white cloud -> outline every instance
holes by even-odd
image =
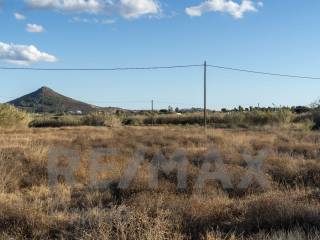
[[[245,13],[248,12],[253,12],[257,11],[256,4],[251,0],[244,0],[240,3],[235,2],[232,0],[207,0],[199,5],[186,8],[186,13],[191,16],[202,16],[203,13],[208,12],[225,12],[231,15],[235,18],[237,19],[242,18]]]
[[[27,24],[26,29],[26,31],[34,33],[40,33],[44,31],[44,27],[40,25],[34,24],[29,24],[31,23]]]
[[[103,8],[103,2],[100,0],[25,0],[29,7],[37,9],[51,9],[63,11],[78,12],[84,12],[95,13],[100,12]]]
[[[160,5],[157,0],[25,0],[25,1],[29,7],[35,9],[39,9],[56,10],[66,12],[84,12],[94,14],[110,14],[114,13],[118,14],[124,18],[128,19],[133,18],[138,18],[145,15],[153,15],[158,14],[162,11]]]
[[[116,20],[112,19],[105,19],[91,18],[87,18],[77,17],[78,16],[71,18],[69,22],[74,23],[86,23],[97,24],[101,24],[105,25],[108,24],[112,24],[116,22]]]
[[[160,13],[161,9],[159,3],[153,0],[120,0],[120,14],[125,18],[137,18],[143,15],[157,14]]]
[[[19,13],[14,13],[14,15],[15,19],[20,20],[24,20],[27,18],[25,16]]]
[[[47,53],[39,51],[35,46],[31,45],[23,45],[9,44],[1,42],[0,43],[0,60],[2,60],[10,63],[22,65],[27,65],[32,63],[41,62],[53,62],[58,61],[56,57]]]

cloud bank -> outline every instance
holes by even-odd
[[[159,14],[161,10],[160,4],[155,0],[25,0],[27,6],[33,9],[55,10],[65,12],[89,13],[94,14],[109,14],[116,13],[124,18],[129,19],[138,18],[145,15],[152,15]]]
[[[98,0],[26,0],[27,5],[32,8],[37,9],[50,9],[62,11],[68,11],[83,12],[96,13],[102,10],[103,6],[102,1]]]
[[[256,4],[251,0],[244,0],[240,3],[238,3],[232,0],[207,0],[199,5],[186,8],[186,12],[189,16],[196,17],[201,16],[206,12],[222,12],[227,13],[233,16],[234,18],[239,19],[243,17],[245,13],[249,12],[253,12],[257,11],[257,9],[256,5],[260,6],[258,5],[260,4]]]
[[[151,15],[158,14],[161,10],[160,6],[159,5],[156,1],[152,0],[120,0],[119,9],[120,7],[120,15],[127,19],[132,18],[138,18],[144,15]]]
[[[54,56],[44,52],[42,52],[32,45],[21,45],[11,44],[13,43],[8,44],[3,42],[0,42],[0,60],[2,60],[6,62],[21,65],[27,65],[38,62],[56,62],[57,58]]]

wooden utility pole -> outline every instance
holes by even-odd
[[[206,131],[207,125],[207,88],[206,90],[207,86],[207,64],[205,60],[204,65],[204,127]]]

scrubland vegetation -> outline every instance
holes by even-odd
[[[115,115],[99,113],[94,113],[80,116],[74,115],[35,115],[28,126],[37,128],[42,127],[56,127],[79,126],[117,126],[122,125],[133,126],[156,125],[203,125],[203,113],[189,113],[180,115],[174,114],[163,114],[127,115]],[[318,113],[299,114],[295,114],[287,110],[280,110],[282,111],[268,112],[261,111],[243,112],[235,112],[227,113],[217,112],[208,114],[207,122],[210,126],[218,128],[260,128],[265,126],[272,127],[291,127],[294,125],[300,128],[310,129],[320,127],[320,119]]]
[[[166,126],[158,127],[134,127],[100,128],[91,127],[51,128],[10,130],[2,129],[0,136],[0,168],[1,172],[0,191],[0,239],[209,239],[319,239],[320,235],[320,170],[319,153],[320,134],[315,131],[276,129],[259,130],[241,129],[209,129],[206,136],[200,127]],[[247,167],[241,153],[245,150],[254,155],[261,149],[267,148],[269,152],[262,169],[272,185],[267,189],[263,189],[253,182],[247,189],[223,189],[219,181],[208,181],[202,192],[195,192],[193,187],[206,153],[206,149],[212,147],[219,148],[235,187],[240,182],[239,177],[247,172]],[[174,171],[170,174],[160,174],[159,188],[151,189],[148,184],[149,175],[148,162],[160,151],[168,158],[177,148],[185,147],[190,164],[188,170],[188,187],[183,190],[177,190],[177,177]],[[74,171],[78,183],[73,187],[62,181],[52,188],[48,188],[48,175],[47,171],[48,151],[59,146],[69,147],[78,151],[81,159],[81,165]],[[101,158],[102,163],[112,163],[112,169],[103,171],[99,176],[101,180],[108,180],[112,183],[108,189],[89,188],[89,177],[88,160],[91,149],[105,147],[118,149],[117,155]],[[146,160],[141,166],[137,175],[128,189],[120,189],[117,185],[135,151],[143,146],[146,151]]]
[[[218,112],[208,113],[207,120],[207,124],[212,127],[219,128],[250,129],[273,128],[283,128],[313,130],[320,128],[320,115],[318,110],[311,111],[307,113],[298,114],[287,110],[280,110],[278,111],[259,111],[237,112],[226,112],[228,113]],[[180,115],[172,114],[142,115],[122,117],[122,123],[125,125],[139,126],[150,125],[184,125],[182,126],[191,125],[203,125],[203,113],[188,113]]]
[[[10,105],[0,104],[0,127],[4,127],[8,128],[12,127],[16,128],[17,127],[26,127],[31,120],[30,116],[26,113],[23,111],[19,110],[14,107]]]
[[[208,115],[207,124],[218,127],[241,127],[258,126],[271,125],[278,126],[282,124],[286,124],[291,122],[293,118],[293,114],[287,110],[280,110],[282,111],[270,112],[257,111],[247,112],[240,112],[220,113],[222,112],[209,113]],[[149,125],[153,123],[157,125],[163,124],[184,125],[191,125],[195,124],[202,125],[203,123],[203,113],[190,113],[181,115],[173,114],[167,114],[151,116],[143,117],[140,116],[128,118],[126,120],[127,122],[139,125],[145,124]]]
[[[121,119],[111,114],[97,113],[92,113],[85,115],[38,115],[34,116],[32,121],[29,122],[29,127],[38,128],[50,127],[57,128],[55,127],[88,126],[109,126],[109,127],[121,125]]]
[[[82,116],[63,115],[59,116],[30,115],[6,105],[0,105],[0,239],[179,239],[228,240],[238,239],[243,240],[320,239],[320,132],[316,131],[320,123],[317,113],[295,114],[289,111],[262,112],[209,113],[209,129],[205,135],[201,126],[202,116],[197,114],[144,116],[114,116],[102,114],[93,114]],[[80,165],[73,169],[77,184],[71,186],[62,176],[56,186],[48,186],[48,153],[57,146],[75,150],[80,155]],[[168,160],[179,147],[185,149],[189,162],[187,174],[187,188],[177,190],[177,171],[168,172],[160,172],[158,188],[150,188],[150,163],[158,153],[162,153]],[[200,191],[195,191],[194,187],[207,153],[210,148],[218,149],[232,182],[233,188],[224,189],[219,180],[207,181],[205,187]],[[263,176],[270,182],[269,188],[261,188],[256,179],[246,188],[239,188],[242,177],[249,172],[243,153],[246,152],[254,156],[262,149],[267,149],[268,154],[262,165]],[[99,180],[111,182],[107,188],[92,188],[90,184],[90,154],[93,149],[112,148],[118,150],[116,155],[101,157],[100,163],[112,167],[100,169]],[[138,149],[145,149],[145,159],[132,183],[125,189],[118,187],[123,176]],[[64,158],[60,166],[68,166]],[[211,171],[215,171],[217,166],[212,165]],[[106,126],[98,128],[89,126]]]
[[[58,114],[31,114],[15,108],[9,105],[0,105],[0,127],[30,127],[35,128],[87,126],[107,126],[111,127],[123,125],[132,126],[157,125],[203,125],[203,113],[193,113],[177,114],[173,113],[161,114],[154,114],[150,113],[137,115],[133,114],[114,114],[99,112],[82,115]],[[259,110],[236,112],[209,112],[207,119],[208,126],[219,128],[249,128],[274,127],[295,127],[307,129],[318,129],[320,126],[320,110],[314,110],[306,113],[298,114],[286,109],[280,109],[276,111],[257,111]]]

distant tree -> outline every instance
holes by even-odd
[[[244,110],[245,109],[241,106],[239,106],[238,109],[239,112],[243,112]]]
[[[181,112],[180,111],[180,110],[177,106],[175,109],[176,114],[177,113]]]
[[[165,114],[169,112],[168,111],[167,109],[162,109],[158,112]]]
[[[222,108],[221,111],[222,112],[226,113],[227,112],[229,111],[225,108]]]
[[[311,109],[309,107],[303,106],[296,106],[298,107],[293,107],[292,106],[291,111],[299,114],[303,113],[310,112]]]
[[[171,113],[173,112],[173,107],[172,106],[168,106],[168,112]]]

